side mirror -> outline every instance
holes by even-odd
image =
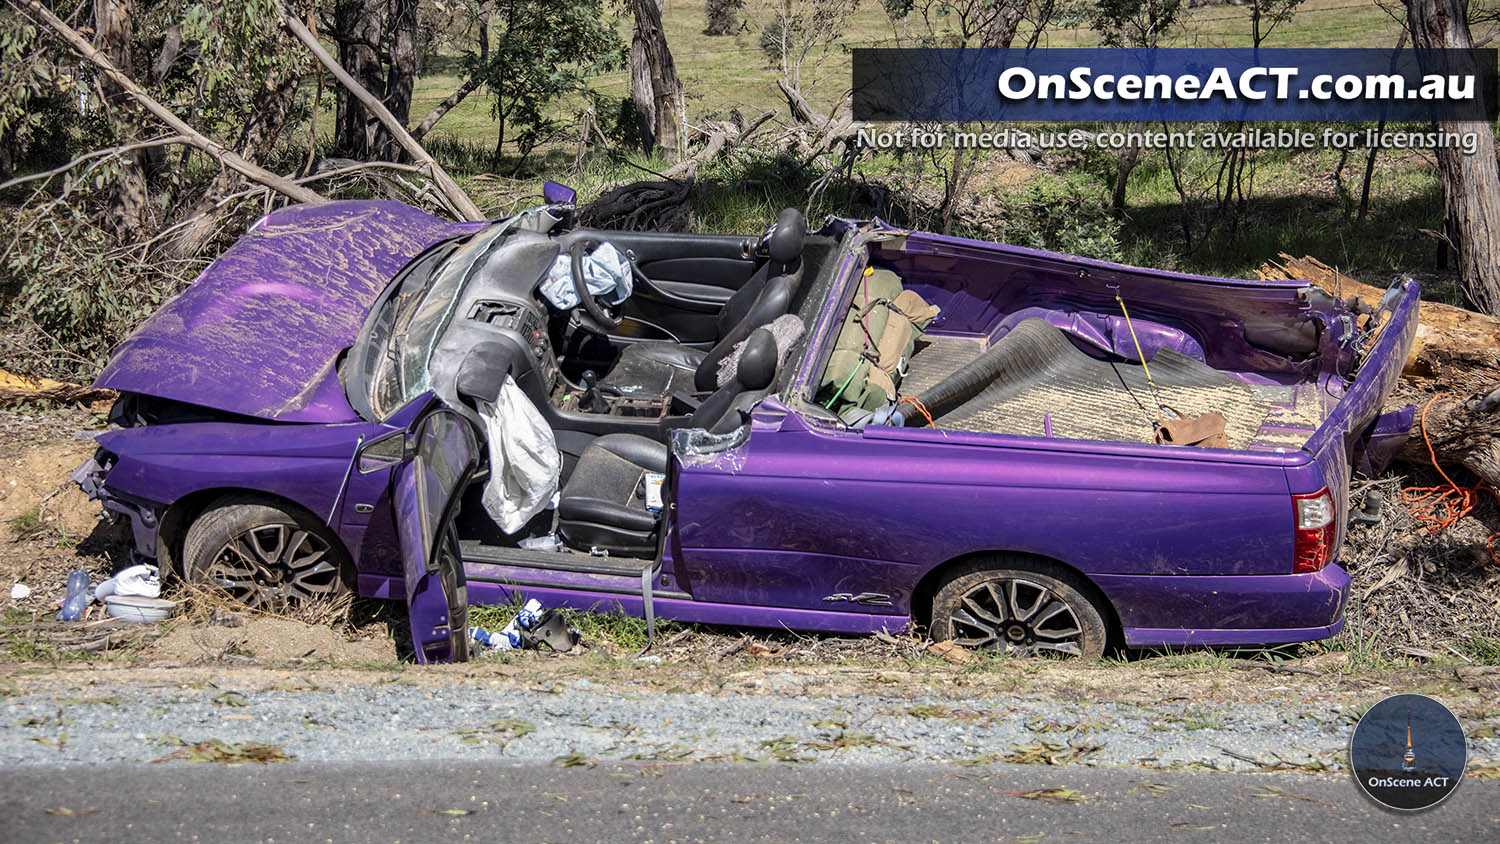
[[[550,204],[573,204],[576,199],[576,190],[551,180],[545,180],[543,186],[542,193],[546,202]]]
[[[381,436],[363,445],[356,454],[356,469],[361,474],[366,474],[401,463],[406,457],[406,432],[397,430]]]

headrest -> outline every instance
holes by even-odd
[[[804,216],[796,208],[786,208],[779,215],[769,238],[769,253],[772,260],[782,264],[789,264],[796,260],[802,252],[806,226]]]
[[[775,381],[779,359],[779,355],[774,335],[765,328],[760,328],[751,333],[740,353],[735,378],[736,382],[747,392],[765,390]]]

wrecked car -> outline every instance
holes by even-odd
[[[1418,285],[1397,282],[1379,303],[1342,302],[1307,283],[1195,277],[834,217],[811,233],[796,211],[784,212],[766,233],[744,236],[598,230],[573,225],[568,195],[549,184],[550,204],[491,224],[452,224],[388,200],[293,206],[270,214],[117,348],[95,385],[121,393],[95,456],[74,474],[84,489],[130,525],[138,554],[191,581],[214,583],[250,605],[273,606],[343,590],[406,602],[419,661],[467,658],[466,607],[535,597],[544,603],[706,623],[860,634],[916,625],[966,646],[1095,658],[1109,646],[1257,645],[1323,639],[1340,631],[1350,579],[1338,563],[1352,471],[1375,469],[1402,444],[1411,412],[1380,415],[1417,328]]]

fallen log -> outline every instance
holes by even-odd
[[[1416,338],[1402,374],[1409,379],[1431,381],[1425,385],[1430,391],[1473,392],[1487,383],[1500,383],[1500,319],[1442,303],[1423,300]],[[1257,273],[1260,278],[1271,280],[1305,280],[1342,299],[1356,297],[1373,307],[1384,294],[1384,290],[1358,281],[1312,257],[1297,258],[1282,252],[1277,260],[1264,262]]]
[[[1442,461],[1462,464],[1493,489],[1500,489],[1500,319],[1441,303],[1423,301],[1416,338],[1405,365],[1402,378],[1386,407],[1415,404],[1419,409],[1416,426],[1401,458],[1419,464]],[[1358,297],[1373,308],[1385,291],[1360,282],[1311,257],[1297,258],[1282,252],[1278,260],[1265,262],[1256,273],[1264,280],[1306,280],[1343,300]]]

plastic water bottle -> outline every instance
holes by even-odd
[[[73,570],[68,576],[66,596],[59,611],[56,615],[56,619],[60,621],[77,621],[81,619],[89,600],[89,591],[90,579],[88,573],[82,570]]]
[[[476,626],[469,629],[471,640],[476,644],[486,648],[499,649],[512,649],[510,642],[502,633],[492,633]]]

